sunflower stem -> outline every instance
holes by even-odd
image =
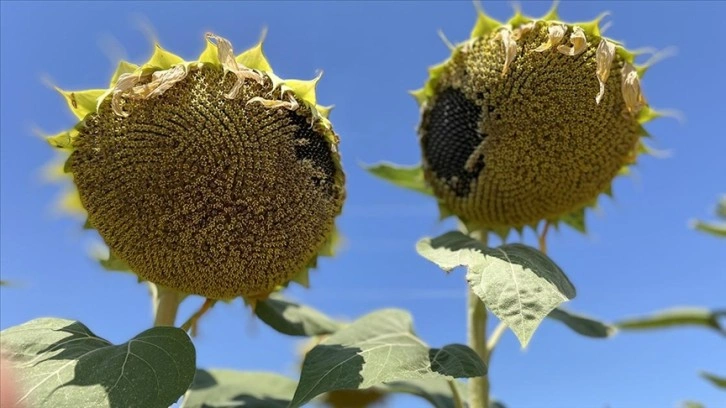
[[[547,245],[546,240],[548,231],[550,226],[550,222],[546,221],[545,223],[542,231],[538,238],[539,250],[543,253],[547,254]]]
[[[467,324],[467,336],[469,345],[481,358],[485,362],[487,362],[489,353],[487,346],[487,334],[486,330],[487,322],[487,311],[485,305],[477,295],[468,287]],[[488,374],[486,376],[471,378],[469,381],[469,404],[470,408],[489,408],[489,379]],[[487,246],[487,231],[480,231],[471,235]]]
[[[453,398],[454,408],[465,408],[464,402],[462,401],[457,384],[456,385],[456,380],[448,380],[448,384],[452,393]]]
[[[505,333],[508,326],[503,322],[500,321],[499,323],[492,332],[487,343],[487,354],[485,362],[488,365],[491,359],[491,356],[495,348],[503,334]]]
[[[153,300],[154,326],[174,326],[175,324],[177,314],[179,305],[182,299],[182,295],[178,292],[155,284],[150,284],[152,293]]]

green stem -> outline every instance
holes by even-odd
[[[180,293],[162,286],[150,284],[153,298],[154,326],[174,326],[175,324],[178,308],[182,298]]]
[[[486,333],[487,312],[483,302],[469,288],[468,293],[468,309],[467,313],[468,329],[468,345],[486,362],[488,356]],[[469,401],[470,408],[488,408],[489,392],[489,381],[488,376],[476,377],[469,379]]]
[[[491,356],[498,342],[504,333],[505,333],[508,326],[502,322],[500,322],[495,328],[491,334],[487,343],[487,353],[485,363],[488,365],[491,359]]]
[[[449,380],[448,382],[453,398],[454,408],[465,408],[464,404],[461,398],[458,387],[457,388],[456,380]]]
[[[476,294],[469,287],[468,294],[467,316],[468,344],[486,363],[488,358],[487,337],[486,327],[487,325],[487,311],[484,304]],[[471,378],[469,381],[469,404],[470,408],[489,408],[489,391],[490,387],[488,374],[486,376]],[[475,238],[487,246],[487,231],[481,231],[470,235]]]

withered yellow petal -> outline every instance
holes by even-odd
[[[557,50],[561,53],[570,56],[576,56],[584,52],[587,48],[587,41],[585,33],[583,29],[577,26],[573,27],[573,32],[570,36],[570,45],[558,45]]]

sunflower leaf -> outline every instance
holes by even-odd
[[[217,369],[203,370],[199,369],[196,373],[193,383],[185,395],[181,408],[281,408],[286,408],[295,390],[297,383],[293,380],[278,374],[263,372],[247,372]]]
[[[613,336],[617,330],[616,328],[606,323],[584,316],[572,313],[561,308],[557,308],[552,310],[547,317],[561,322],[577,333],[587,337],[598,338],[605,338]]]
[[[658,312],[649,316],[628,319],[615,323],[615,326],[622,330],[647,330],[673,328],[687,326],[711,328],[722,334],[726,335],[726,328],[723,327],[719,320],[726,315],[726,310],[714,311],[701,308],[676,308]]]
[[[702,378],[706,379],[707,380],[715,386],[722,389],[726,389],[726,377],[719,376],[706,372],[701,372],[700,374]]]
[[[363,167],[372,174],[389,182],[395,185],[429,195],[433,195],[432,189],[426,184],[421,165],[409,166],[400,166],[384,163]]]
[[[430,348],[414,335],[410,313],[396,309],[384,309],[368,314],[328,337],[307,353],[303,365],[299,384],[292,401],[289,407],[299,407],[318,395],[328,391],[345,389],[360,389],[394,381],[439,378],[445,379],[482,376],[486,374],[486,366],[472,349],[466,346],[454,344],[438,349]]]
[[[419,380],[397,381],[386,384],[383,389],[392,393],[401,393],[419,396],[427,401],[435,408],[456,408],[456,402],[450,385],[446,379],[423,379]],[[465,383],[457,381],[453,384],[457,387],[457,392],[462,400],[466,399],[467,388]]]
[[[1,331],[2,348],[13,363],[28,392],[21,396],[18,402],[32,407],[72,408],[86,406],[101,407],[159,407],[172,405],[187,389],[194,378],[195,365],[195,349],[190,339],[183,330],[172,327],[156,327],[145,331],[123,344],[115,345],[97,336],[84,325],[76,321],[52,318],[40,318]]]
[[[698,230],[718,237],[726,237],[726,223],[709,223],[700,221],[696,221],[693,223],[693,227]]]
[[[562,303],[575,297],[576,293],[575,288],[560,268],[544,254],[531,247],[519,244],[509,244],[490,249],[480,242],[460,232],[450,232],[436,238],[425,238],[417,243],[417,250],[421,256],[433,262],[446,271],[462,265],[467,268],[467,279],[471,289],[497,317],[510,327],[520,341],[522,347],[526,347],[534,332],[541,322],[551,311]]]
[[[314,336],[330,334],[341,328],[342,324],[331,319],[315,309],[288,301],[278,295],[274,295],[266,300],[257,302],[255,308],[255,314],[264,322],[279,333],[295,336]]]

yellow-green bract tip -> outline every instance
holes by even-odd
[[[324,106],[322,105],[316,105],[316,107],[321,116],[327,119],[329,119],[329,117],[330,113],[335,106],[333,105]]]
[[[205,48],[199,56],[198,59],[199,62],[211,64],[219,66],[220,65],[217,46],[211,41],[207,38],[205,42]]]
[[[559,4],[559,0],[554,0],[551,7],[550,8],[543,16],[538,19],[542,20],[549,21],[554,21],[559,20],[558,10]]]
[[[602,37],[602,34],[600,24],[604,18],[611,13],[607,11],[602,13],[596,17],[592,21],[576,23],[572,25],[581,27],[585,32],[587,34],[591,36]]]
[[[46,140],[52,147],[65,150],[72,150],[72,142],[74,137],[74,133],[78,133],[73,129],[72,130],[64,131],[58,133],[54,135],[48,136],[47,135]]]
[[[113,75],[109,84],[109,88],[114,88],[120,76],[127,73],[132,73],[141,68],[137,65],[123,60],[119,62],[119,63]]]
[[[154,52],[150,58],[141,68],[144,70],[166,70],[178,64],[184,63],[183,59],[177,55],[170,52],[162,48],[160,44],[156,43],[154,46]]]
[[[470,35],[470,38],[476,38],[487,34],[502,26],[502,22],[499,21],[490,17],[485,13],[480,1],[475,0],[474,4],[477,10],[478,17],[474,27]]]
[[[264,54],[263,49],[263,38],[256,45],[238,55],[235,59],[237,62],[248,68],[254,69],[259,71],[272,72],[272,68]]]
[[[60,93],[65,99],[71,112],[80,120],[84,118],[88,113],[95,112],[98,98],[103,95],[106,91],[105,89],[95,89],[80,91],[67,91],[63,90],[58,87],[54,87],[56,91]]]
[[[426,95],[424,87],[419,89],[409,92],[415,99],[418,105],[420,106],[424,103],[426,99]]]
[[[314,79],[310,80],[285,80],[285,84],[292,89],[297,96],[314,107],[316,104],[316,87],[318,82],[322,76],[322,71]]]

